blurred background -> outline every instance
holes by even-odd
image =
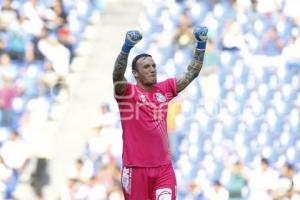
[[[143,0],[0,0],[0,200],[16,199],[25,200],[123,200],[120,182],[122,136],[117,105],[113,98],[112,72],[115,59],[121,49],[126,31],[130,29],[140,29],[144,38],[132,52],[129,61],[137,54],[144,52],[150,53],[158,66],[159,80],[175,76],[185,71],[193,55],[194,46],[193,27],[204,24],[209,30],[204,66],[199,77],[169,105],[168,126],[171,152],[177,179],[177,200],[300,200],[300,6],[299,0]],[[132,82],[131,70],[127,70],[126,77]]]

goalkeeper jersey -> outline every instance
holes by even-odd
[[[133,84],[127,83],[124,94],[120,96],[115,95],[120,112],[121,123],[123,131],[122,138],[123,136],[123,150],[122,157],[124,166],[145,167],[155,167],[171,163],[171,157],[169,147],[166,122],[168,107],[168,102],[177,95],[176,90],[176,84],[175,77],[162,82],[156,83],[150,91],[146,91]]]

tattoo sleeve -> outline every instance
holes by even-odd
[[[126,70],[128,59],[128,54],[121,52],[118,56],[115,62],[113,73],[113,80],[115,93],[118,95],[122,95],[124,92],[127,80],[126,79],[124,75]]]
[[[180,92],[189,85],[199,74],[203,64],[203,62],[205,51],[196,49],[195,52],[194,57],[190,64],[188,66],[187,72],[182,75],[178,77],[176,77],[177,94],[178,93]]]

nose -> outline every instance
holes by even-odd
[[[151,73],[156,73],[156,68],[153,66],[152,65],[150,69]]]

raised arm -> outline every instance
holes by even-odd
[[[125,77],[125,73],[128,61],[128,56],[131,49],[132,48],[142,39],[142,36],[140,32],[135,30],[131,30],[126,33],[126,36],[125,41],[122,47],[122,49],[115,62],[113,73],[113,78],[114,88],[115,94],[119,95],[123,95],[127,81]]]
[[[197,42],[195,51],[193,59],[188,66],[187,70],[188,71],[176,78],[177,93],[181,92],[181,91],[189,85],[199,74],[203,64],[203,61],[205,52],[207,36],[208,29],[205,27],[196,27],[194,31],[194,36]]]

